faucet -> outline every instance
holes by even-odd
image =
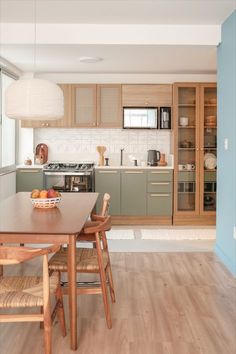
[[[122,149],[120,149],[120,166],[124,165],[123,164],[123,154],[124,148]]]

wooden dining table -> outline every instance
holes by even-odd
[[[31,202],[29,192],[20,192],[4,200],[0,204],[0,243],[61,244],[68,244],[68,276],[69,298],[70,331],[71,341],[71,349],[76,350],[78,346],[77,335],[77,305],[76,282],[76,261],[75,257],[76,245],[76,240],[95,204],[99,193],[62,193],[61,201],[57,207],[50,209],[42,209],[34,208]]]

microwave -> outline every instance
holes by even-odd
[[[126,129],[157,129],[158,127],[158,108],[156,107],[123,107],[123,128]]]

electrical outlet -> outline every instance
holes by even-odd
[[[236,241],[236,226],[234,226],[234,232],[233,236]]]

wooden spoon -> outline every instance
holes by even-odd
[[[106,147],[104,146],[97,146],[96,148],[99,154],[99,166],[104,166],[104,154],[106,150]]]

